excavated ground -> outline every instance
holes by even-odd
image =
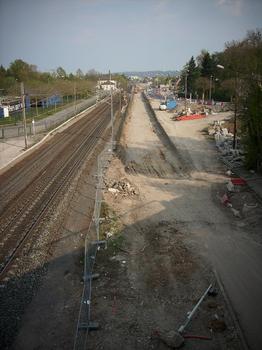
[[[191,310],[210,284],[212,282],[218,292],[217,296],[208,296],[204,301],[186,330],[186,334],[208,337],[210,340],[186,339],[184,349],[241,349],[241,344],[222,292],[210,263],[206,258],[197,241],[205,235],[205,230],[212,230],[218,225],[230,225],[229,220],[222,211],[216,198],[217,189],[222,185],[224,168],[211,158],[209,168],[207,159],[203,160],[203,153],[196,156],[193,163],[187,152],[187,157],[181,157],[167,147],[154,122],[149,117],[148,110],[140,95],[136,95],[132,111],[126,124],[118,154],[113,161],[107,173],[105,197],[107,208],[103,215],[106,225],[103,232],[109,239],[108,249],[99,252],[95,271],[102,277],[93,283],[92,319],[100,322],[100,330],[90,333],[88,345],[89,349],[168,349],[165,339],[168,333],[179,328],[185,320],[187,312]],[[114,224],[110,232],[110,219]],[[114,223],[119,220],[118,231]],[[211,153],[216,151],[207,149]]]
[[[213,270],[213,263],[218,257],[216,249],[221,251],[225,262],[231,250],[226,254],[221,243],[221,238],[228,247],[227,237],[238,237],[238,243],[243,241],[243,224],[222,206],[219,197],[225,185],[225,169],[218,161],[215,147],[198,131],[194,124],[176,131],[176,138],[172,140],[177,149],[170,148],[154,121],[149,116],[148,109],[140,95],[135,95],[133,107],[128,117],[118,149],[118,153],[111,163],[106,175],[104,199],[102,233],[108,240],[108,249],[99,251],[94,272],[99,273],[101,277],[93,282],[91,317],[100,324],[99,330],[89,333],[87,349],[126,350],[169,349],[166,343],[166,334],[172,330],[177,330],[184,322],[187,315],[212,282],[218,294],[214,296],[207,296],[186,330],[185,335],[202,336],[206,339],[185,338],[184,349],[242,349],[242,344],[224,294]],[[38,292],[20,322],[22,326],[14,344],[14,349],[72,349],[82,288],[83,239],[91,216],[94,192],[92,172],[89,167],[82,174],[73,191],[70,204],[64,212],[64,221],[59,224],[59,236],[52,252],[47,273]],[[213,248],[215,260],[209,258]]]

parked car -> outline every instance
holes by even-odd
[[[159,108],[159,110],[163,110],[162,111],[167,109],[167,106],[165,102],[161,102],[163,103],[160,103]]]

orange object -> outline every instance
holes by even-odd
[[[188,115],[176,117],[176,120],[188,120],[201,119],[206,117],[206,115],[202,114],[191,114],[193,115]]]
[[[231,178],[231,181],[233,185],[246,185],[246,181],[244,179],[240,178]]]

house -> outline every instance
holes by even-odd
[[[102,80],[98,81],[98,87],[99,89],[103,89],[105,91],[116,90],[117,88],[117,82],[114,80]]]

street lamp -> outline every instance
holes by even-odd
[[[237,98],[237,73],[235,70],[234,85],[235,94],[234,99],[234,119],[233,136],[233,149],[235,150],[237,145],[236,144],[237,138],[236,140],[237,132]],[[221,69],[225,69],[226,68],[222,65],[218,64],[217,67],[217,68]]]
[[[185,77],[185,110],[187,114],[187,89],[188,75],[189,70],[186,70]]]
[[[109,69],[110,90],[110,98],[111,120],[111,147],[113,152],[114,146],[114,121],[113,104],[113,97],[112,88],[111,77],[111,73]]]
[[[210,79],[209,93],[209,97],[210,103],[212,100],[211,101],[212,98],[212,81],[213,77],[211,74]]]

